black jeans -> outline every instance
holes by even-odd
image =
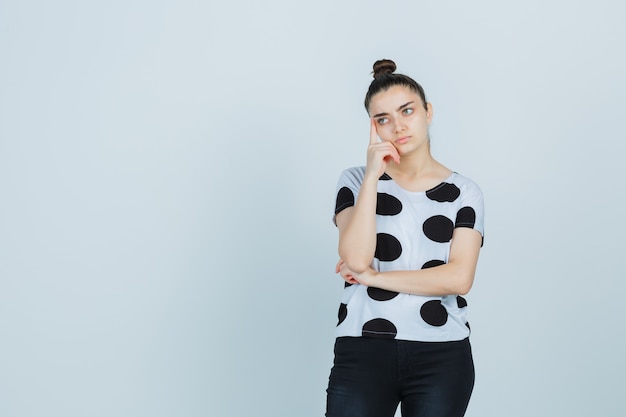
[[[468,339],[450,342],[422,342],[362,337],[339,337],[335,343],[335,357],[327,391],[327,417],[393,417],[400,402],[403,417],[462,417],[466,410],[474,384],[474,368],[470,344]]]

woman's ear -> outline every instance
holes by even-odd
[[[429,124],[432,120],[433,114],[433,108],[431,103],[429,101],[427,104],[426,102],[426,106],[427,120]]]

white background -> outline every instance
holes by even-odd
[[[477,380],[467,417],[624,416],[623,389],[626,370],[624,327],[624,155],[626,6],[621,1],[310,1],[66,1],[2,1],[0,8],[0,415],[10,417],[71,416],[322,416],[342,281],[335,275],[336,231],[331,221],[337,177],[345,167],[363,164],[369,129],[362,103],[375,59],[390,58],[423,85],[436,113],[431,132],[433,156],[481,185],[486,201],[486,238],[474,287],[468,297]]]

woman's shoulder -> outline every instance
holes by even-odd
[[[342,171],[342,175],[349,175],[363,177],[365,173],[365,166],[355,166],[353,167],[349,167],[345,169]]]
[[[480,190],[480,188],[476,182],[475,182],[471,179],[455,171],[453,171],[448,181],[449,181],[460,187],[461,186],[472,189],[476,189]]]
[[[476,182],[469,178],[457,172],[453,172],[448,181],[454,185],[459,191],[459,193],[463,200],[471,200],[482,201],[483,197],[482,191]]]
[[[357,166],[353,167],[347,168],[342,171],[339,180],[339,185],[350,185],[358,187],[362,184],[365,174],[366,168],[365,166]],[[387,181],[392,179],[386,172],[383,175],[379,177],[379,181]]]
[[[340,183],[343,182],[347,182],[353,184],[361,184],[363,180],[365,173],[365,166],[356,166],[347,168],[342,171],[339,179]]]

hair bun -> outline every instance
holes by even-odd
[[[375,62],[373,66],[373,76],[375,79],[386,74],[392,74],[397,69],[396,64],[391,60],[387,59],[383,59]]]

